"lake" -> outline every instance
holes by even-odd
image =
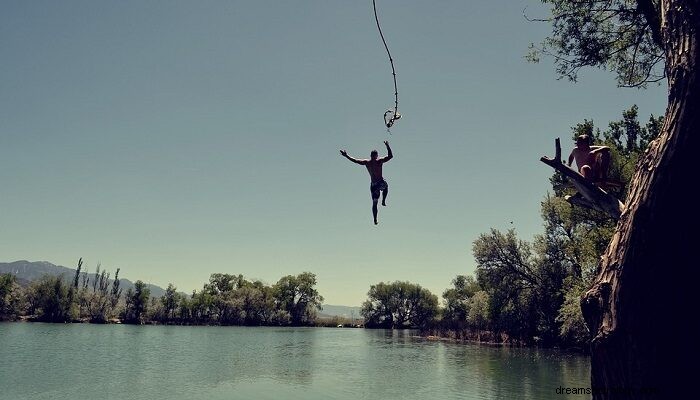
[[[64,400],[89,399],[184,399],[418,399],[514,399],[587,398],[591,396],[569,396],[556,394],[557,387],[590,387],[589,359],[583,356],[551,350],[495,347],[432,341],[414,337],[414,332],[331,328],[282,328],[147,326],[25,323],[0,323],[0,399]]]

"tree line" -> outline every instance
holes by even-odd
[[[316,289],[316,276],[309,272],[284,276],[276,284],[268,285],[258,280],[247,280],[241,275],[218,273],[212,274],[201,290],[196,290],[190,295],[181,294],[174,285],[169,284],[163,297],[152,297],[148,286],[140,280],[125,292],[120,286],[118,268],[112,280],[109,273],[97,266],[95,273],[83,272],[81,259],[78,264],[74,278],[69,282],[61,276],[45,276],[23,287],[19,285],[14,275],[6,274],[0,275],[0,320],[12,320],[24,317],[30,320],[49,322],[89,322],[96,323],[119,322],[134,324],[152,323],[194,325],[250,325],[301,326],[315,324],[316,312],[321,309],[323,298]]]

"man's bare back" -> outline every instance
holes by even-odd
[[[367,162],[363,165],[365,165],[369,173],[372,182],[377,182],[383,180],[382,171],[382,166],[384,162],[389,161],[385,157],[384,159],[366,160],[362,160]]]
[[[370,159],[357,159],[349,156],[345,150],[340,150],[340,154],[355,163],[366,166],[368,172],[370,176],[371,180],[370,190],[373,203],[372,212],[373,210],[374,222],[376,226],[377,222],[377,204],[381,192],[382,196],[382,205],[386,207],[386,198],[388,194],[388,184],[384,179],[382,173],[382,165],[393,158],[392,151],[387,140],[384,143],[389,154],[385,157],[379,158],[377,150],[373,150],[371,153]]]
[[[580,170],[585,166],[594,165],[597,157],[596,153],[590,152],[596,147],[601,147],[599,146],[590,146],[589,150],[578,149],[580,148],[574,148],[571,153],[570,157],[574,158],[578,169]]]

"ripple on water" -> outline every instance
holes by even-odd
[[[558,386],[589,387],[589,361],[586,357],[547,350],[490,347],[421,340],[406,332],[353,329],[147,326],[70,324],[0,323],[0,399],[24,400],[33,399],[71,400],[82,399],[188,399],[387,399],[530,399],[553,398]]]

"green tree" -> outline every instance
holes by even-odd
[[[231,274],[215,273],[210,276],[208,285],[205,285],[206,290],[210,290],[210,293],[214,295],[224,293],[231,292],[238,287],[238,283],[243,279],[242,275],[235,276]]]
[[[73,282],[73,287],[76,289],[80,288],[79,287],[79,278],[81,274],[82,264],[83,264],[82,257],[80,257],[78,262]]]
[[[141,324],[145,322],[145,317],[148,310],[148,305],[150,294],[150,290],[145,283],[140,280],[137,280],[134,285],[134,289],[129,288],[125,296],[125,300],[126,302],[123,314],[123,319],[125,323],[136,324]]]
[[[38,280],[31,283],[28,288],[28,296],[30,300],[32,311],[35,311],[39,320],[46,322],[68,322],[74,319],[77,315],[77,308],[75,304],[75,291],[73,287],[64,283],[63,276],[50,276],[46,275]]]
[[[215,273],[210,276],[209,283],[204,286],[203,292],[206,292],[210,305],[210,318],[215,319],[218,324],[225,325],[238,325],[242,323],[243,313],[241,309],[242,303],[237,294],[237,290],[246,282],[242,275],[236,275],[219,273]]]
[[[569,277],[565,282],[563,290],[565,294],[563,303],[557,316],[557,320],[560,324],[560,335],[563,342],[569,345],[583,348],[589,344],[590,337],[590,333],[583,318],[580,306],[580,298],[590,285],[585,283],[585,281],[574,277]]]
[[[243,315],[243,323],[246,325],[254,325],[273,324],[272,317],[275,313],[275,305],[274,292],[272,287],[266,285],[259,281],[251,282],[246,281],[237,291],[237,295],[241,300],[241,308]]]
[[[565,273],[559,264],[537,252],[540,246],[535,246],[536,254],[533,254],[533,246],[526,242],[518,239],[513,229],[505,233],[492,229],[489,234],[483,234],[474,242],[473,251],[477,264],[477,280],[489,295],[490,326],[496,332],[506,333],[510,338],[525,341],[539,341],[549,345],[557,341],[559,328],[555,319],[562,300],[561,289]]]
[[[288,324],[293,311],[297,313],[296,324],[309,324],[313,322],[315,302],[323,300],[314,289],[315,275],[307,273],[283,278],[278,285],[272,287],[259,281],[252,282],[239,275],[216,273],[211,275],[208,283],[198,292],[194,292],[189,300],[180,300],[180,312],[184,322],[193,324],[250,325]]]
[[[121,269],[117,268],[112,282],[112,286],[110,296],[110,300],[112,311],[116,310],[118,304],[122,293],[122,288],[120,287],[120,283],[119,274],[120,270]]]
[[[201,292],[194,291],[189,302],[189,311],[191,324],[207,324],[212,322],[212,316],[214,308],[214,297],[206,290],[199,291]]]
[[[16,277],[11,274],[0,274],[0,321],[5,320],[14,320],[20,313],[21,303],[21,299],[19,295],[20,288],[16,281]]]
[[[258,312],[262,324],[269,325],[280,325],[285,324],[284,318],[279,319],[282,315],[276,306],[275,295],[275,289],[271,286],[262,284],[262,282],[255,282],[255,287],[260,291],[259,300]]]
[[[186,296],[182,296],[178,305],[178,311],[179,317],[181,322],[185,324],[193,324],[194,320],[192,310],[191,300]]]
[[[368,299],[362,305],[360,312],[365,321],[365,326],[370,327],[393,328],[397,326],[397,320],[399,316],[397,309],[400,304],[396,301],[394,288],[395,284],[381,282],[371,286],[368,292]],[[404,321],[399,321],[399,325],[403,325]]]
[[[488,329],[490,313],[489,296],[487,292],[481,290],[473,294],[469,300],[467,319],[470,326],[478,330]]]
[[[316,275],[307,271],[295,276],[288,275],[281,278],[274,286],[275,299],[280,308],[288,313],[290,317],[292,325],[309,325],[314,323],[316,316],[316,311],[321,309],[323,298],[315,288],[316,282]]]
[[[148,305],[144,314],[141,319],[145,322],[147,321],[156,322],[167,322],[166,314],[164,309],[163,304],[160,298],[153,297],[149,297]]]
[[[114,316],[121,292],[119,288],[120,282],[118,277],[119,269],[116,270],[114,280],[110,281],[110,274],[105,270],[101,270],[101,264],[97,265],[95,273],[92,280],[92,286],[91,288],[86,285],[82,288],[78,288],[80,269],[82,262],[81,258],[73,282],[73,289],[77,294],[81,316],[85,315],[90,322],[95,323],[104,323]]]
[[[167,287],[165,294],[160,298],[162,304],[164,320],[165,322],[174,320],[177,309],[181,302],[181,295],[177,292],[177,288],[171,283]]]
[[[419,286],[418,286],[409,292],[409,296],[406,304],[408,311],[408,321],[415,327],[424,329],[430,326],[438,315],[439,311],[437,296],[433,294],[428,290]]]
[[[75,274],[70,286],[75,293],[75,299],[78,309],[77,314],[82,319],[94,323],[104,323],[117,314],[117,308],[121,294],[119,275],[119,269],[117,269],[113,280],[110,280],[110,274],[105,270],[101,270],[101,265],[98,264],[95,272],[91,279],[86,271],[82,271],[82,257],[79,261]],[[92,282],[91,286],[88,284]]]
[[[365,320],[365,326],[372,328],[392,328],[396,329],[413,328],[424,328],[429,326],[434,320],[438,312],[438,301],[437,297],[419,285],[408,282],[396,281],[391,283],[382,282],[371,286],[368,292],[368,299],[362,304],[361,314]]]
[[[476,273],[478,282],[489,295],[489,304],[490,326],[496,332],[506,333],[511,339],[529,340],[536,335],[533,328],[538,323],[530,312],[530,301],[534,289],[539,283],[539,277],[536,272],[530,244],[517,239],[515,231],[511,229],[505,233],[492,229],[489,234],[483,234],[473,243],[473,252],[477,265]]]
[[[481,289],[479,285],[472,276],[458,275],[452,282],[452,287],[445,290],[442,295],[444,304],[443,320],[449,323],[451,328],[458,328],[466,326],[472,296]]]

